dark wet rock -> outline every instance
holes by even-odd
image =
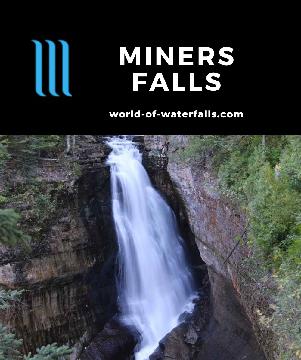
[[[140,338],[139,334],[134,328],[123,325],[119,321],[114,319],[107,323],[102,331],[95,337],[87,348],[83,352],[80,357],[80,360],[127,360],[131,358],[133,354],[134,349]]]
[[[264,360],[266,358],[258,343],[253,330],[252,325],[239,301],[230,281],[225,278],[211,268],[208,268],[211,287],[211,298],[212,314],[209,323],[201,334],[201,344],[196,360]]]
[[[185,321],[175,328],[160,341],[159,346],[154,353],[150,356],[150,360],[245,360],[264,360],[265,357],[257,342],[251,325],[235,295],[231,283],[209,269],[209,274],[212,286],[210,293],[205,291],[196,302],[194,310],[190,315],[185,317]]]
[[[187,331],[185,335],[184,336],[184,341],[188,344],[189,344],[193,345],[197,343],[198,339],[198,333],[196,329],[194,327],[190,326]]]
[[[194,309],[192,313],[185,316],[185,320],[181,324],[175,328],[160,341],[159,346],[154,353],[150,356],[150,360],[163,360],[167,359],[182,360],[188,360],[193,359],[196,353],[198,352],[200,343],[201,333],[205,328],[211,315],[209,296],[209,287],[207,287],[195,302]],[[183,318],[183,313],[180,319]]]
[[[160,342],[159,347],[155,352],[155,353],[150,356],[150,360],[161,360],[165,359],[184,360],[191,360],[190,354],[190,350],[189,346],[185,343],[183,334],[186,332],[187,324],[182,324],[176,328],[172,331]]]

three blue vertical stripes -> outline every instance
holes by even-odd
[[[42,46],[41,42],[36,40],[31,40],[34,42],[36,51],[35,56],[35,77],[36,81],[35,85],[36,93],[40,96],[46,96],[43,92],[43,57]],[[64,40],[58,40],[62,47],[62,93],[67,96],[72,96],[69,89],[69,47],[68,43]],[[54,42],[50,40],[45,40],[48,45],[49,51],[49,80],[49,93],[53,96],[59,96],[56,90],[56,47]]]

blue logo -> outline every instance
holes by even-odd
[[[55,96],[60,96],[56,90],[56,45],[53,41],[49,40],[44,40],[48,45],[48,53],[49,57],[48,66],[48,88],[50,95]],[[37,40],[32,40],[35,45],[35,89],[36,93],[40,96],[46,96],[43,92],[43,58],[42,43]],[[69,47],[68,43],[64,40],[57,40],[61,44],[62,50],[62,93],[68,97],[72,96],[69,90]]]

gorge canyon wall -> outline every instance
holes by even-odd
[[[59,200],[48,224],[40,233],[38,241],[32,242],[30,251],[13,251],[2,246],[0,250],[0,283],[3,287],[13,289],[25,289],[21,302],[11,311],[1,315],[1,320],[16,331],[17,336],[24,339],[24,352],[34,351],[36,347],[53,342],[75,344],[81,339],[81,344],[86,346],[92,337],[96,335],[117,311],[115,279],[116,254],[117,250],[112,222],[109,169],[104,163],[109,151],[101,136],[77,136],[77,148],[72,156],[59,158],[56,162],[41,160],[36,169],[36,179],[54,187],[54,192]],[[183,356],[174,359],[191,359],[193,346],[194,359],[239,359],[237,352],[245,355],[244,359],[273,359],[271,337],[259,324],[256,311],[264,302],[252,281],[240,267],[242,258],[247,257],[250,251],[244,240],[237,245],[237,236],[243,235],[246,224],[244,214],[219,193],[216,180],[207,164],[187,163],[177,160],[175,153],[188,142],[185,136],[137,136],[143,154],[143,162],[155,186],[163,195],[176,213],[180,229],[186,240],[191,261],[196,269],[201,268],[201,273],[208,272],[210,283],[210,311],[212,315],[206,324],[191,326],[173,333],[162,344],[162,350],[157,359],[173,358],[175,341],[182,344]],[[28,179],[8,172],[7,178],[0,181],[13,183],[15,193],[28,185]],[[18,209],[25,218],[31,209],[25,206]],[[191,333],[198,327],[197,335],[201,340],[192,341]],[[184,335],[188,337],[188,341],[182,341]],[[27,226],[32,226],[29,216]],[[264,349],[264,356],[260,348]]]
[[[212,344],[216,349],[220,349],[223,357],[230,350],[229,343],[232,343],[232,350],[244,348],[247,352],[248,343],[253,350],[257,345],[258,341],[267,359],[274,359],[274,342],[273,335],[260,321],[257,310],[269,308],[268,300],[263,297],[260,291],[260,286],[251,276],[252,269],[245,269],[242,262],[251,254],[246,239],[246,218],[243,211],[220,192],[217,179],[213,172],[209,161],[204,160],[200,161],[183,161],[177,154],[187,145],[189,136],[174,135],[170,136],[145,136],[145,147],[150,158],[165,158],[167,172],[176,191],[183,204],[188,219],[189,227],[193,234],[199,254],[207,266],[211,288],[211,301],[213,309],[213,318],[220,325],[216,334],[224,344]],[[253,331],[257,340],[252,335]],[[253,353],[250,358],[255,358]]]

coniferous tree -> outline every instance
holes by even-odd
[[[14,209],[0,209],[0,243],[6,245],[10,246],[15,245],[20,242],[25,242],[29,240],[29,236],[25,235],[18,227],[18,222],[20,219],[20,215],[16,213]]]
[[[7,359],[13,360],[17,359],[16,360],[21,358],[21,354],[19,350],[22,344],[22,340],[16,338],[15,334],[11,333],[6,327],[1,324],[0,325],[0,360],[9,360]]]
[[[72,351],[69,347],[65,345],[61,346],[58,346],[57,343],[53,343],[46,346],[42,346],[41,348],[37,349],[37,353],[34,355],[29,354],[23,358],[25,359],[23,360],[57,360],[66,359],[66,356],[70,354]]]

